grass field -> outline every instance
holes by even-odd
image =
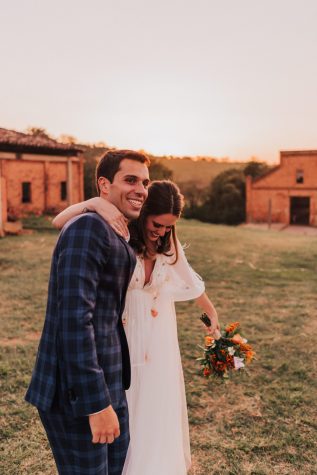
[[[200,376],[195,358],[201,355],[197,345],[203,342],[203,334],[199,320],[199,312],[193,302],[178,304],[179,335],[184,366],[190,422],[193,464],[191,475],[214,475],[317,474],[316,429],[317,277],[317,238],[203,224],[184,220],[179,226],[180,240],[189,244],[187,254],[193,266],[204,278],[208,292],[216,306],[222,323],[239,320],[250,342],[257,352],[257,360],[250,368],[250,375],[237,375],[227,384],[205,380]],[[0,240],[1,350],[1,450],[0,473],[8,475],[40,474],[51,475],[56,473],[43,431],[34,408],[23,402],[23,397],[30,378],[44,315],[51,252],[57,235],[51,232],[34,233]]]

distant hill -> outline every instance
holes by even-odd
[[[194,160],[190,158],[178,158],[154,157],[163,165],[170,169],[173,173],[173,180],[177,183],[181,184],[182,183],[195,182],[199,188],[203,188],[209,185],[214,178],[220,173],[226,170],[233,168],[239,169],[245,167],[246,163],[244,162],[231,162],[203,159]]]
[[[172,179],[180,185],[194,182],[196,186],[200,189],[207,187],[218,174],[226,170],[234,168],[240,169],[245,167],[247,163],[243,162],[223,161],[211,158],[205,158],[193,159],[189,157],[179,158],[181,157],[162,157],[150,155],[150,158],[171,170],[173,174]],[[85,189],[85,194],[89,197],[94,191],[94,184],[90,185],[94,180],[94,170],[96,162],[101,155],[108,149],[104,146],[89,146],[80,144],[76,144],[83,149],[86,166],[86,171],[89,175],[89,187],[93,187],[91,191]]]

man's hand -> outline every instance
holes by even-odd
[[[105,409],[97,414],[93,414],[89,416],[89,422],[92,434],[92,443],[112,443],[115,438],[119,437],[120,433],[120,428],[118,418],[116,414],[111,405]]]

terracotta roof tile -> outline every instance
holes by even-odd
[[[74,145],[72,144],[66,144],[60,143],[53,139],[44,137],[39,135],[32,135],[14,131],[8,129],[0,128],[0,151],[2,147],[6,149],[10,148],[18,148],[16,149],[23,151],[23,149],[41,152],[45,151],[58,152],[64,152],[68,154],[72,152],[76,154],[80,153],[82,150]]]

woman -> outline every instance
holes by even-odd
[[[130,431],[131,441],[122,475],[185,475],[190,467],[190,452],[188,422],[184,382],[177,336],[176,314],[174,302],[195,299],[203,311],[207,313],[212,322],[211,332],[219,328],[217,313],[204,291],[204,283],[188,264],[182,247],[176,237],[175,226],[183,207],[183,198],[177,186],[169,181],[154,181],[150,187],[148,197],[137,220],[129,224],[130,242],[137,255],[137,264],[129,286],[123,318],[130,350],[132,375],[132,384],[127,393],[130,417]],[[70,206],[53,220],[55,226],[62,227],[70,218],[88,210],[96,211],[106,219],[119,234],[126,237],[127,229],[123,216],[113,205],[101,198],[94,198],[85,202]]]

